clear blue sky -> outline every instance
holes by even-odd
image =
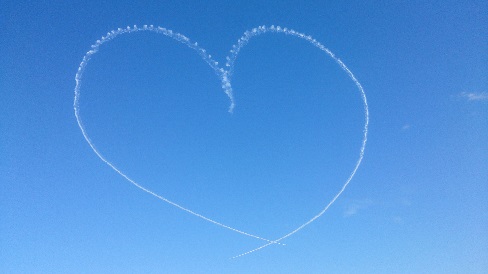
[[[486,273],[488,266],[488,31],[488,4],[484,1],[409,1],[390,1],[379,3],[318,1],[298,2],[242,1],[160,1],[140,3],[113,1],[68,3],[1,1],[0,10],[0,273]],[[280,25],[311,35],[331,50],[350,68],[366,90],[370,111],[369,138],[363,163],[345,192],[323,216],[283,242],[286,246],[274,245],[234,260],[229,258],[260,246],[265,242],[238,234],[197,218],[136,188],[98,159],[84,139],[74,117],[73,102],[76,70],[87,50],[108,31],[134,25],[155,24],[185,35],[207,50],[220,65],[243,32],[261,25]],[[300,39],[280,34],[268,34],[253,38],[236,59],[232,81],[236,105],[233,115],[227,112],[229,101],[215,72],[192,50],[164,36],[146,32],[123,35],[101,46],[86,68],[81,89],[80,108],[85,127],[95,146],[113,163],[140,184],[165,197],[219,222],[268,239],[278,239],[318,213],[342,186],[352,170],[359,153],[363,123],[362,100],[352,81],[327,55]]]

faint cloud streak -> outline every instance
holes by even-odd
[[[477,93],[473,92],[463,92],[459,95],[462,97],[468,100],[469,101],[488,101],[488,92],[481,92]]]
[[[347,205],[346,206],[343,215],[345,217],[350,217],[355,215],[359,213],[358,212],[367,208],[372,205],[372,201],[369,199],[365,199],[363,200],[356,200],[352,201]]]

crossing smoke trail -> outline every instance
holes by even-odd
[[[211,223],[246,236],[266,241],[267,243],[259,247],[231,258],[238,258],[262,249],[273,244],[282,244],[280,242],[298,232],[322,216],[339,197],[344,191],[355,175],[362,161],[367,141],[369,118],[369,112],[366,95],[361,84],[347,66],[328,49],[310,36],[291,29],[285,28],[278,26],[260,26],[244,33],[244,34],[231,49],[229,56],[226,57],[226,69],[220,68],[218,62],[214,61],[208,53],[196,43],[190,41],[190,39],[183,35],[164,28],[144,25],[143,27],[128,27],[124,29],[120,28],[109,32],[93,45],[91,50],[86,53],[79,67],[75,77],[76,84],[74,92],[74,110],[76,119],[79,127],[85,139],[98,157],[106,164],[132,184],[138,188],[167,203]],[[221,80],[223,90],[230,100],[229,112],[233,111],[235,105],[231,83],[231,79],[233,72],[234,63],[240,51],[253,37],[267,33],[280,33],[302,39],[310,43],[331,57],[351,79],[355,84],[359,91],[363,101],[364,115],[363,139],[356,165],[346,181],[338,192],[321,211],[309,220],[287,234],[275,240],[270,240],[239,230],[216,221],[202,215],[184,207],[162,196],[155,193],[139,184],[127,176],[110,162],[102,156],[88,136],[82,122],[79,107],[80,90],[83,73],[91,57],[98,52],[100,46],[120,35],[140,31],[149,31],[162,34],[186,45],[196,51],[201,57],[215,72]]]
[[[287,234],[277,239],[259,247],[236,256],[232,257],[234,259],[254,252],[262,249],[272,244],[277,243],[293,235],[307,226],[323,215],[344,191],[355,175],[362,161],[367,141],[369,118],[369,110],[366,95],[362,86],[354,75],[345,64],[328,49],[320,43],[310,36],[290,29],[272,25],[271,27],[260,26],[244,33],[244,34],[233,47],[230,51],[230,56],[227,57],[226,67],[230,68],[226,72],[226,79],[230,84],[230,80],[233,71],[234,63],[240,51],[253,37],[270,32],[273,33],[281,33],[299,38],[307,41],[327,54],[340,66],[342,70],[346,72],[350,78],[356,85],[362,97],[363,103],[365,121],[363,129],[363,138],[361,147],[359,157],[353,170],[340,190],[321,211],[306,222]]]
[[[74,107],[75,116],[79,127],[84,137],[96,155],[106,164],[124,178],[138,188],[153,196],[178,208],[204,220],[219,226],[241,234],[247,236],[269,242],[273,242],[273,241],[245,232],[226,225],[204,216],[180,205],[162,196],[155,193],[139,184],[125,174],[101,154],[90,139],[84,127],[80,114],[79,102],[80,96],[80,91],[83,73],[91,57],[98,52],[100,46],[105,43],[113,39],[119,35],[129,33],[141,31],[150,31],[162,34],[188,46],[198,52],[205,62],[207,62],[215,71],[219,76],[224,74],[223,69],[218,68],[218,63],[211,59],[211,55],[207,54],[205,50],[199,47],[197,43],[193,43],[185,36],[167,29],[160,27],[149,26],[145,25],[139,29],[135,24],[133,28],[129,27],[124,29],[120,28],[107,33],[107,35],[96,41],[91,50],[86,53],[79,67],[75,77],[76,84],[75,88]],[[231,111],[234,105],[231,87],[229,86],[225,91],[231,101],[231,105],[229,111]]]

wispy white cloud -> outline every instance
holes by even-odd
[[[369,199],[365,199],[361,200],[356,200],[350,201],[346,206],[343,215],[345,217],[350,217],[354,215],[358,214],[358,212],[367,208],[372,205],[372,201]]]
[[[410,129],[411,125],[409,124],[405,124],[402,128],[403,131]]]
[[[400,224],[398,225],[404,224],[404,219],[400,216],[394,216],[392,219],[395,224]]]
[[[468,100],[469,101],[488,101],[488,92],[477,92],[479,93],[473,92],[464,92],[460,93],[460,96]]]

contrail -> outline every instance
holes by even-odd
[[[339,191],[321,211],[306,222],[287,234],[277,239],[257,248],[233,257],[231,258],[237,258],[246,255],[264,248],[274,243],[277,243],[291,236],[306,227],[324,214],[329,208],[339,197],[344,191],[355,175],[362,161],[367,141],[369,118],[369,110],[366,95],[362,86],[354,75],[345,64],[323,45],[310,36],[291,29],[271,25],[270,27],[262,26],[255,28],[250,31],[246,31],[230,51],[230,56],[228,56],[226,65],[228,68],[226,78],[222,81],[229,81],[230,86],[230,80],[233,70],[234,63],[241,49],[255,36],[271,32],[272,33],[280,33],[293,36],[305,40],[321,50],[331,57],[348,75],[357,87],[362,97],[364,112],[364,117],[363,138],[358,159],[354,168],[350,175]]]
[[[323,45],[310,36],[296,31],[295,30],[273,25],[269,27],[265,26],[260,26],[244,33],[244,34],[231,49],[229,54],[226,58],[225,69],[220,67],[218,63],[203,48],[199,47],[197,43],[191,42],[189,38],[166,28],[145,25],[142,27],[135,26],[122,29],[112,30],[91,46],[92,49],[85,54],[76,74],[75,78],[76,84],[74,92],[74,112],[79,127],[85,139],[95,153],[102,161],[136,187],[153,196],[169,204],[204,220],[219,226],[246,236],[266,241],[267,243],[257,248],[231,258],[237,258],[255,252],[273,244],[285,245],[280,242],[301,230],[323,215],[344,191],[355,175],[362,161],[367,141],[369,118],[369,110],[366,95],[361,84],[347,66],[328,49]],[[334,60],[356,85],[362,98],[364,111],[364,117],[363,138],[360,150],[359,157],[353,170],[346,181],[338,192],[321,211],[309,220],[290,232],[275,240],[271,240],[239,230],[204,216],[180,205],[160,195],[155,193],[139,184],[130,178],[109,161],[98,151],[86,132],[81,119],[79,105],[80,91],[83,73],[91,57],[98,52],[101,45],[113,39],[119,35],[140,31],[149,31],[164,35],[173,39],[195,50],[201,57],[215,72],[221,80],[223,89],[230,101],[229,112],[233,111],[235,104],[231,83],[231,79],[233,72],[234,63],[240,51],[253,37],[267,33],[281,33],[305,40],[325,53]]]
[[[74,112],[79,127],[85,139],[95,154],[106,164],[115,171],[132,184],[143,191],[167,203],[204,220],[219,226],[241,234],[247,236],[276,244],[276,242],[237,229],[221,223],[197,213],[174,202],[162,196],[155,193],[139,184],[129,177],[103,156],[97,149],[89,137],[82,122],[79,105],[80,91],[83,73],[91,57],[98,52],[100,46],[105,43],[113,39],[119,35],[129,33],[141,31],[150,31],[162,34],[188,46],[198,52],[205,62],[209,64],[222,79],[223,71],[218,65],[205,50],[199,47],[197,43],[192,43],[189,38],[183,35],[164,28],[144,25],[143,27],[128,27],[124,29],[120,28],[109,32],[99,40],[97,40],[95,44],[91,46],[91,50],[87,52],[79,66],[78,70],[75,77],[76,83],[74,94]],[[225,90],[231,102],[230,111],[232,110],[234,104],[231,87]]]

